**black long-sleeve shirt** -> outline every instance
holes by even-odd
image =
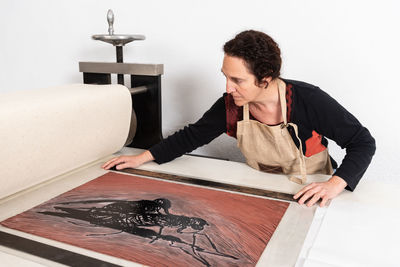
[[[322,146],[327,147],[328,143],[327,138],[333,140],[342,148],[346,148],[346,154],[341,164],[336,170],[335,174],[345,180],[348,184],[347,189],[353,191],[369,165],[375,152],[375,141],[369,132],[367,128],[363,127],[358,120],[335,100],[326,93],[317,87],[303,82],[281,79],[286,83],[287,119],[298,126],[299,136],[303,146],[303,153],[308,156],[318,153]],[[150,148],[150,152],[159,164],[170,161],[178,157],[210,142],[223,133],[236,137],[236,122],[242,119],[242,107],[235,106],[231,96],[225,93],[222,97],[218,99],[210,109],[195,123],[187,126]],[[298,141],[292,134],[293,141],[299,146]]]

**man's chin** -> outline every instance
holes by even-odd
[[[240,107],[244,105],[245,104],[244,101],[240,100],[235,100],[234,98],[234,102],[236,106]]]

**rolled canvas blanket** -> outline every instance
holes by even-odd
[[[122,85],[93,85],[75,84],[36,90],[18,91],[0,95],[0,199],[62,174],[111,154],[121,149],[127,138],[129,130],[132,106],[130,91]]]

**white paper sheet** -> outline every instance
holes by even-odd
[[[400,216],[399,205],[400,186],[365,181],[360,184],[354,193],[346,192],[333,200],[324,218],[314,243],[309,251],[303,267],[326,266],[349,266],[353,267],[360,266],[400,266],[398,258],[400,247],[399,243],[400,237]]]

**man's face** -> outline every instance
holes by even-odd
[[[234,101],[237,106],[242,106],[247,103],[252,102],[256,102],[257,98],[264,89],[257,85],[256,78],[253,74],[251,74],[245,64],[244,60],[236,57],[225,55],[224,57],[222,69],[221,70],[226,78],[226,92],[232,95]]]

